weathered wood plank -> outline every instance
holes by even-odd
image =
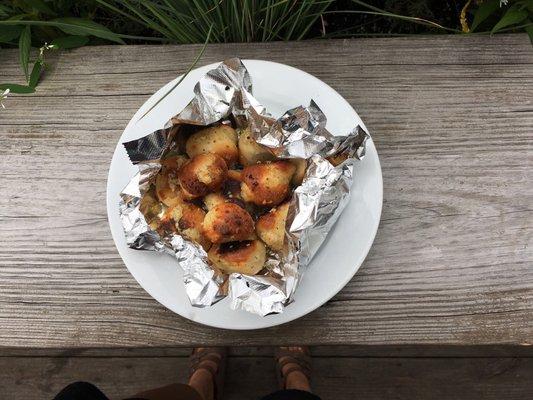
[[[0,347],[131,347],[212,344],[268,345],[293,343],[397,345],[401,344],[522,345],[533,344],[533,285],[531,147],[533,124],[533,53],[524,34],[493,37],[441,37],[406,39],[379,39],[246,45],[209,46],[202,63],[214,62],[235,54],[248,58],[265,58],[294,65],[318,76],[341,93],[356,108],[373,134],[382,162],[385,195],[382,222],[373,248],[357,276],[327,305],[294,323],[268,330],[242,333],[213,330],[189,322],[165,310],[140,288],[126,270],[113,245],[107,225],[105,205],[105,184],[112,151],[127,121],[151,93],[186,68],[199,46],[115,46],[80,49],[54,56],[54,70],[32,96],[11,96],[0,114],[1,167],[0,228]],[[2,50],[1,81],[20,75],[16,51]]]
[[[313,390],[325,400],[380,399],[388,398],[409,399],[481,399],[485,400],[496,399],[522,400],[533,397],[533,386],[530,379],[533,373],[533,358],[474,358],[419,359],[407,358],[340,358],[314,357]],[[68,383],[81,380],[96,383],[110,398],[121,398],[147,388],[162,386],[174,382],[186,382],[188,367],[187,357],[145,358],[94,358],[46,357],[32,358],[0,357],[0,385],[5,399],[39,400],[51,397]],[[226,400],[255,399],[276,389],[273,359],[262,357],[233,357],[229,359],[225,395]]]
[[[482,346],[456,346],[422,345],[382,346],[361,345],[357,346],[315,346],[311,348],[312,357],[337,357],[342,358],[346,357],[359,358],[371,357],[376,358],[514,358],[524,358],[533,357],[533,346],[508,346],[504,345]],[[192,348],[182,347],[169,347],[135,348],[15,348],[0,347],[0,357],[74,357],[78,358],[87,357],[103,357],[110,358],[114,357],[127,358],[146,357],[150,358],[173,357],[187,357],[191,352]],[[235,347],[228,347],[228,354],[233,357],[272,357],[275,349],[269,346],[255,347]]]

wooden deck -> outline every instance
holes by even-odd
[[[502,344],[527,347],[533,343],[532,157],[533,107],[533,51],[526,35],[452,36],[256,44],[209,45],[201,65],[233,56],[273,60],[301,68],[331,85],[356,108],[373,135],[383,168],[384,200],[382,221],[374,246],[358,274],[332,301],[304,318],[277,328],[250,332],[221,331],[194,324],[166,310],[141,289],[124,266],[111,239],[106,217],[105,190],[107,173],[113,150],[125,125],[141,104],[156,90],[184,70],[199,50],[199,46],[114,46],[88,47],[49,56],[52,69],[33,96],[10,96],[0,111],[0,190],[0,345],[4,348],[101,348],[208,345],[342,344],[349,345],[489,345]],[[21,80],[17,51],[1,49],[0,82]],[[54,370],[55,361],[43,361],[41,368]],[[35,364],[25,358],[20,365]],[[386,359],[375,365],[388,365]]]
[[[411,349],[400,349],[376,350],[329,347],[314,349],[312,384],[314,392],[320,395],[323,400],[382,400],[386,399],[427,400],[431,399],[448,400],[466,399],[471,400],[522,400],[532,398],[533,358],[511,356],[509,352],[484,349],[484,356],[471,357],[479,353],[475,350],[432,349],[429,353]],[[22,356],[20,351],[4,352],[12,356],[0,357],[0,383],[3,399],[49,400],[63,387],[72,382],[81,380],[96,383],[111,399],[118,399],[144,389],[161,386],[177,381],[186,383],[188,367],[187,356],[188,349],[175,349],[86,350],[55,352],[43,350]],[[256,399],[276,389],[272,349],[236,348],[229,359],[224,400],[247,400]]]

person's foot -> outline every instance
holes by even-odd
[[[224,377],[226,366],[226,356],[227,352],[225,348],[194,348],[190,358],[190,372],[189,385],[195,389],[202,396],[203,400],[222,400]]]
[[[311,362],[311,358],[309,350],[307,347],[281,347],[277,349],[275,357],[276,359],[276,368],[279,384],[281,389],[296,389],[311,392],[310,382]]]

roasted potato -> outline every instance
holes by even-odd
[[[242,173],[241,193],[244,201],[250,202],[260,206],[275,206],[282,202],[288,195],[291,181],[296,169],[294,165],[287,161],[277,161],[275,162],[252,165],[245,168]]]
[[[175,224],[177,231],[184,236],[198,243],[206,250],[210,249],[211,243],[206,237],[203,232],[203,224],[206,214],[204,210],[196,205],[189,203],[185,203],[174,207],[170,210],[170,214]]]
[[[262,162],[275,160],[275,156],[265,147],[257,143],[252,137],[249,128],[247,128],[241,132],[238,140],[239,158],[240,163],[245,166],[256,164]]]
[[[223,158],[215,154],[198,154],[182,166],[178,173],[178,179],[184,194],[187,199],[192,199],[204,196],[211,192],[217,191],[226,179],[228,170],[225,162]]]
[[[219,155],[225,160],[228,167],[232,166],[238,161],[239,155],[237,144],[237,132],[229,125],[220,124],[215,126],[203,129],[192,134],[187,141],[185,146],[186,152],[191,158],[199,154],[205,154],[210,153]]]
[[[272,209],[267,213],[263,215],[257,220],[256,229],[259,238],[264,242],[272,249],[276,251],[282,251],[285,243],[285,225],[288,213],[289,203],[286,202]]]
[[[159,226],[160,221],[159,216],[164,212],[164,207],[161,203],[156,197],[155,191],[152,188],[144,194],[140,202],[139,208],[144,216],[146,221],[152,230],[156,230]]]
[[[266,260],[266,246],[259,240],[250,240],[252,241],[231,242],[213,245],[208,253],[209,260],[219,269],[227,273],[240,273],[248,275],[254,275],[262,270]]]
[[[203,225],[203,231],[206,237],[213,243],[221,243],[233,241],[249,240],[254,238],[254,223],[252,218],[249,213],[238,205],[233,203],[225,202],[214,206],[206,215]]]
[[[172,168],[167,168],[163,167],[160,173],[157,175],[155,183],[155,192],[158,200],[168,207],[172,207],[183,202],[183,193],[181,192],[176,170]]]
[[[208,211],[214,208],[216,205],[225,203],[227,200],[225,196],[221,193],[219,192],[215,192],[217,193],[210,193],[203,198],[203,201]]]

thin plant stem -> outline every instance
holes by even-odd
[[[139,121],[143,118],[151,111],[164,99],[178,86],[181,84],[181,83],[188,75],[196,65],[204,53],[210,38],[213,29],[213,25],[211,25],[204,43],[199,53],[196,57],[192,64],[190,65],[188,69],[182,76],[177,83],[173,85],[171,89],[170,89],[148,110],[140,117],[138,121]]]

